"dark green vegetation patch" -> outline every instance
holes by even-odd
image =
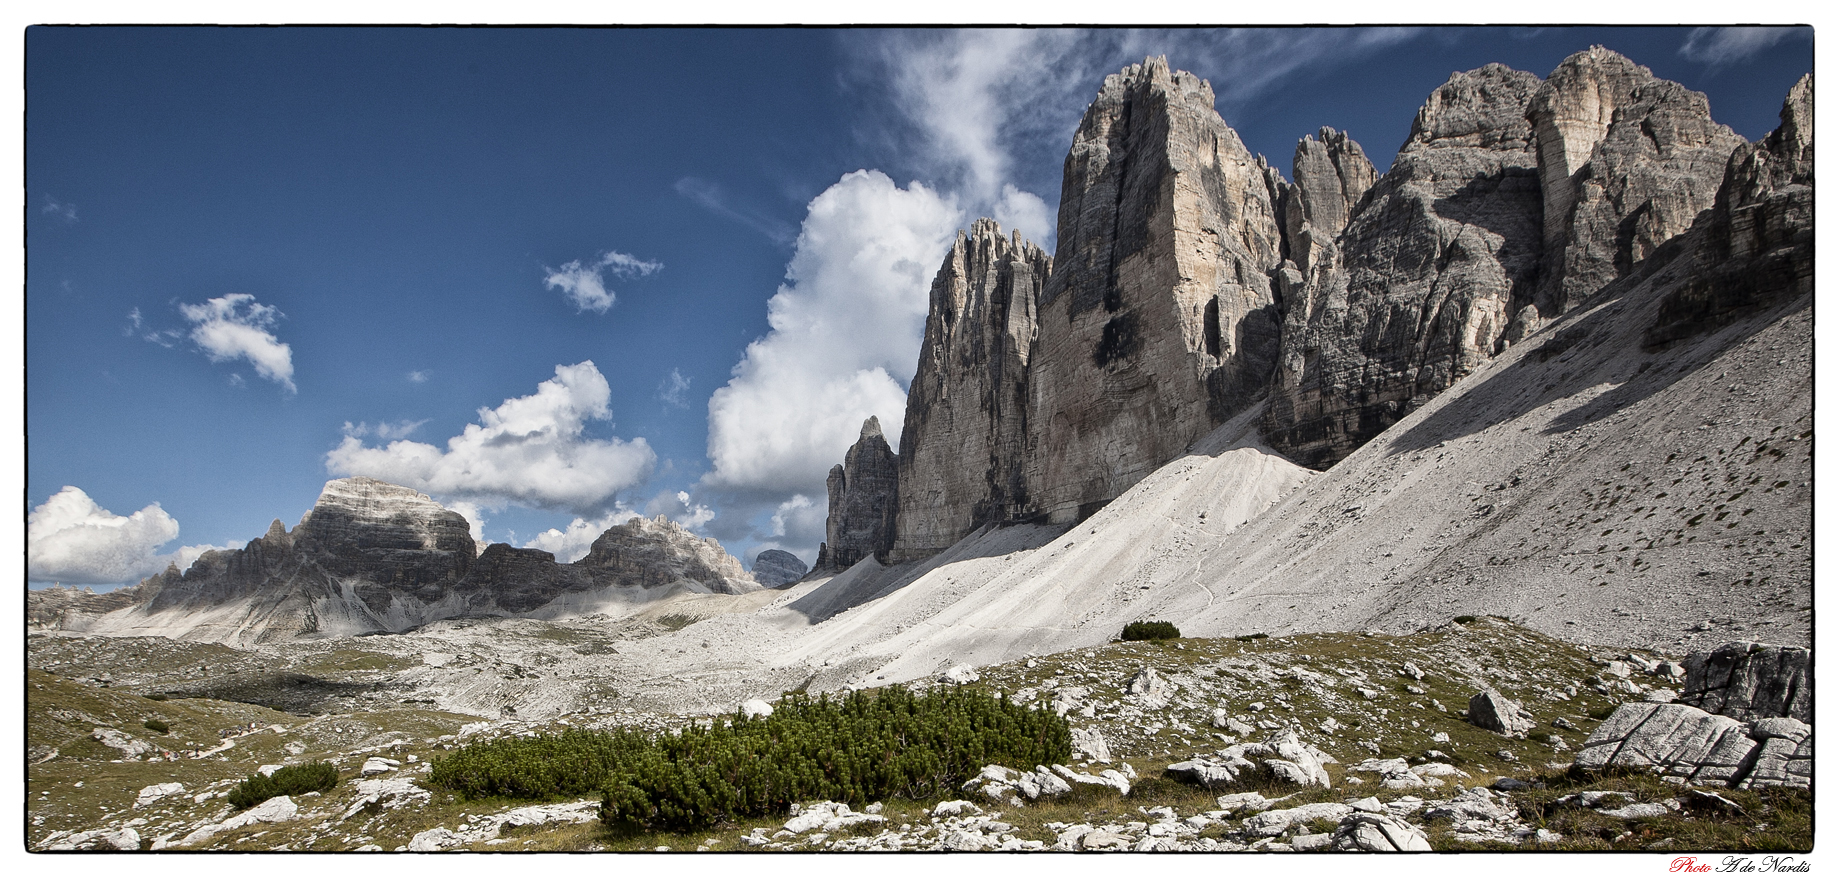
[[[697,725],[653,739],[629,732],[576,732],[499,740],[467,746],[436,763],[429,781],[472,797],[497,795],[541,799],[602,789],[601,820],[615,828],[690,830],[741,817],[784,813],[791,803],[827,799],[859,804],[891,797],[920,800],[949,795],[987,764],[1035,766],[1070,760],[1071,732],[1063,719],[972,688],[942,688],[918,695],[900,687],[877,692],[855,692],[839,698],[787,695],[767,718],[749,718],[738,713],[706,727]]]
[[[1182,635],[1174,624],[1164,621],[1138,621],[1127,624],[1122,631],[1121,640],[1128,641],[1163,640],[1177,639]]]
[[[228,795],[229,801],[237,809],[245,809],[278,796],[292,796],[312,792],[324,792],[334,788],[338,779],[338,771],[331,762],[313,762],[300,765],[282,767],[270,775],[252,774]]]
[[[159,734],[167,734],[170,730],[170,726],[166,723],[158,719],[150,719],[142,723],[144,727]]]

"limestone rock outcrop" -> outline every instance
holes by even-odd
[[[1268,171],[1216,113],[1211,86],[1189,73],[1171,70],[1164,58],[1152,58],[1107,77],[1078,130],[1065,164],[1054,268],[1043,289],[1031,366],[1027,483],[1028,504],[1042,518],[1061,524],[1087,516],[1261,396],[1278,351],[1279,307],[1269,274],[1280,261],[1281,237]]]
[[[1790,90],[1781,112],[1781,125],[1760,143],[1742,145],[1730,156],[1706,232],[1709,255],[1706,266],[1664,302],[1643,343],[1652,350],[1722,327],[1746,315],[1813,292],[1813,78],[1808,73]]]
[[[60,615],[64,626],[86,630],[124,612],[135,616],[119,623],[130,632],[152,629],[196,639],[244,642],[402,630],[446,617],[540,614],[564,597],[618,592],[635,601],[680,591],[735,594],[758,590],[753,578],[713,539],[699,537],[667,519],[633,518],[602,533],[583,560],[559,565],[550,552],[495,543],[476,555],[467,519],[412,489],[360,477],[329,481],[315,505],[291,532],[278,521],[242,549],[207,552],[182,573],[175,567],[120,593],[127,601],[107,616]],[[49,619],[59,594],[39,599]]]
[[[816,568],[822,570],[844,570],[868,556],[884,557],[893,546],[898,502],[898,471],[895,454],[886,441],[877,417],[870,416],[864,423],[857,442],[848,450],[844,463],[833,467],[827,479],[828,511],[825,543],[820,547]]]
[[[595,540],[586,556],[573,565],[589,572],[596,580],[652,588],[680,584],[701,586],[714,593],[739,594],[755,590],[759,587],[736,558],[726,552],[715,539],[697,536],[662,514],[651,519],[635,516],[624,523],[611,527]]]
[[[1646,768],[1696,784],[1720,783],[1730,787],[1789,786],[1806,787],[1811,784],[1813,739],[1811,726],[1791,718],[1775,717],[1747,723],[1682,704],[1641,703],[1624,703],[1594,731],[1577,754],[1576,766],[1589,770],[1601,770],[1612,766]]]
[[[1324,243],[1317,232],[1291,235],[1292,265],[1278,275],[1286,311],[1280,357],[1274,370],[1263,430],[1270,444],[1303,465],[1325,469],[1496,354],[1520,298],[1529,299],[1541,251],[1539,164],[1525,110],[1540,81],[1536,76],[1496,64],[1454,75],[1424,103],[1391,169],[1373,185],[1337,240]],[[1300,144],[1294,171],[1300,183],[1321,176],[1308,168],[1321,163]]]
[[[1726,162],[1745,139],[1712,120],[1705,95],[1653,76],[1650,70],[1600,45],[1568,57],[1535,92],[1527,110],[1537,145],[1542,188],[1544,264],[1534,304],[1546,321],[1569,310],[1653,252],[1660,244],[1687,229],[1701,210],[1711,207],[1724,175]]]
[[[765,588],[781,588],[796,583],[804,577],[810,568],[792,553],[777,549],[768,549],[758,553],[754,561],[751,573],[756,583]]]
[[[898,461],[899,491],[895,541],[889,558],[896,562],[932,556],[984,525],[1015,519],[1027,508],[1024,456],[1028,434],[1029,362],[1036,329],[1036,307],[1052,261],[1043,250],[1014,233],[1005,238],[994,220],[980,219],[958,237],[935,278],[918,367],[908,393]]]
[[[1805,723],[1813,722],[1812,652],[1805,648],[1768,645],[1744,641],[1726,643],[1713,651],[1692,653],[1685,661],[1686,679],[1678,701],[1713,713],[1745,721],[1770,717],[1790,717]]]

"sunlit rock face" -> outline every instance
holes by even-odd
[[[743,568],[739,560],[728,554],[717,540],[697,536],[665,515],[650,519],[636,516],[605,531],[593,544],[588,554],[572,566],[588,571],[597,582],[651,588],[681,583],[699,586],[715,593],[736,594],[757,590],[759,586]]]
[[[1212,87],[1189,73],[1170,70],[1164,58],[1152,58],[1108,77],[1083,119],[1065,163],[1055,263],[1042,293],[1037,340],[1030,366],[1029,442],[1026,475],[1028,503],[1038,516],[1061,523],[1079,520],[1116,496],[1261,395],[1277,355],[1280,318],[1270,274],[1279,264],[1282,233],[1273,200],[1277,175],[1251,155],[1214,109]]]
[[[1491,358],[1500,349],[1518,298],[1529,299],[1541,251],[1541,199],[1537,155],[1525,108],[1540,85],[1537,76],[1498,65],[1455,74],[1427,99],[1391,169],[1372,186],[1335,241],[1306,233],[1291,237],[1291,254],[1308,257],[1279,276],[1286,309],[1283,340],[1263,427],[1268,442],[1301,464],[1325,469]],[[1320,175],[1306,172],[1307,153],[1299,146],[1296,174],[1302,187]]]
[[[1013,234],[1005,238],[995,220],[981,219],[959,235],[934,281],[919,363],[908,396],[898,460],[899,496],[895,543],[889,555],[894,562],[930,557],[987,524],[1004,522],[1025,512],[1027,500],[1023,466],[1028,434],[1029,365],[1041,289],[1052,263],[1045,251]]]

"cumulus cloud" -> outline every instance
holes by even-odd
[[[564,528],[550,528],[525,543],[525,547],[551,552],[560,563],[571,563],[585,557],[595,540],[610,528],[624,523],[641,514],[619,502],[612,511],[597,517],[576,517]],[[663,515],[690,530],[697,531],[715,517],[715,512],[708,506],[695,502],[687,491],[663,491],[646,502],[643,515],[648,518]]]
[[[1696,27],[1689,34],[1677,53],[1690,61],[1719,66],[1743,61],[1775,45],[1796,32],[1800,28],[1781,26],[1729,26],[1725,27]]]
[[[664,515],[691,531],[698,531],[715,517],[715,512],[709,507],[693,501],[689,492],[685,491],[670,492],[666,491],[654,496],[646,505],[645,513],[649,516]]]
[[[506,504],[595,514],[612,502],[617,493],[643,482],[657,459],[645,439],[593,438],[585,432],[589,421],[611,421],[609,383],[590,360],[574,365],[555,367],[555,377],[541,382],[532,395],[508,399],[496,408],[479,408],[477,421],[441,446],[401,439],[371,448],[358,435],[348,435],[325,457],[328,472],[336,476],[364,475],[414,488],[444,498],[496,509]]]
[[[28,515],[27,542],[27,578],[32,581],[98,585],[134,582],[163,571],[170,562],[184,569],[205,552],[226,547],[206,545],[186,546],[162,555],[157,549],[178,537],[179,524],[156,502],[124,517],[101,507],[81,489],[67,485]]]
[[[591,311],[604,314],[615,302],[615,292],[607,287],[603,275],[619,277],[640,277],[652,274],[664,267],[661,263],[643,260],[625,253],[609,251],[585,263],[580,260],[571,260],[558,269],[546,267],[545,287],[552,289],[561,289],[566,297],[577,307],[578,312]]]
[[[822,494],[825,474],[856,439],[864,418],[877,415],[895,443],[904,412],[905,386],[916,366],[931,281],[963,218],[953,201],[916,182],[903,189],[879,171],[857,171],[845,176],[811,202],[785,281],[768,303],[770,333],[749,345],[731,380],[710,397],[708,455],[713,467],[701,484],[721,492],[780,498],[791,493]]]
[[[692,382],[677,369],[673,368],[669,374],[661,381],[657,392],[658,398],[670,406],[678,408],[687,408],[689,404],[685,394]]]
[[[189,337],[214,363],[240,359],[247,360],[259,376],[279,384],[295,393],[290,346],[278,340],[270,330],[282,314],[275,307],[258,304],[250,294],[232,294],[208,300],[201,304],[179,304],[179,311],[192,325]]]

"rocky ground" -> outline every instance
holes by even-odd
[[[709,683],[666,686],[617,661],[622,655],[701,650],[699,629],[680,617],[603,625],[512,620],[448,623],[444,630],[242,649],[156,639],[35,635],[28,639],[28,849],[430,850],[1300,850],[1393,847],[1407,849],[1804,849],[1811,846],[1811,795],[1803,790],[1740,790],[1667,781],[1650,773],[1571,771],[1573,756],[1620,703],[1670,701],[1683,681],[1680,656],[1576,647],[1497,619],[1464,619],[1403,636],[1375,632],[1117,643],[950,673],[955,679],[1065,714],[1076,733],[1072,765],[993,767],[953,799],[938,802],[804,803],[798,811],[690,834],[613,835],[594,818],[594,801],[466,800],[422,782],[432,762],[471,740],[573,727],[671,728],[763,693]],[[332,791],[267,802],[239,815],[223,797],[252,771],[314,760],[331,760],[342,776]],[[1470,698],[1488,690],[1522,729],[1506,735],[1477,727]],[[1292,776],[1246,767],[1281,758],[1298,769]]]

